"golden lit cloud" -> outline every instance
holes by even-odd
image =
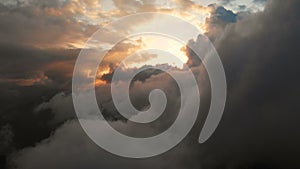
[[[49,5],[42,4],[29,6],[32,18],[30,22],[26,22],[26,16],[12,15],[10,19],[17,23],[23,23],[24,29],[13,32],[17,35],[2,38],[8,41],[12,39],[19,42],[24,45],[44,50],[63,49],[82,49],[85,43],[92,34],[99,28],[101,28],[108,23],[116,20],[120,17],[141,12],[157,12],[174,15],[183,19],[193,24],[200,29],[204,30],[203,25],[207,16],[209,17],[210,9],[190,1],[177,0],[171,1],[130,0],[116,0],[112,1],[108,0],[72,0],[68,1],[54,1],[59,4]],[[139,18],[123,25],[126,29],[122,31],[108,33],[103,36],[101,42],[91,47],[102,47],[102,52],[109,51],[103,61],[104,64],[99,66],[98,76],[109,73],[117,67],[123,59],[139,51],[151,48],[159,48],[179,58],[181,62],[175,61],[159,52],[139,52],[139,59],[132,59],[126,62],[127,68],[141,67],[145,65],[168,64],[180,68],[188,60],[183,49],[185,45],[165,37],[152,37],[148,36],[140,37],[135,37],[125,40],[111,49],[109,47],[113,38],[126,36],[126,30],[137,29],[149,26],[149,24],[155,24],[151,19]],[[64,77],[68,78],[72,77],[74,60],[72,61],[63,61],[50,63],[40,70],[44,71],[61,71]],[[11,81],[17,81],[18,84],[34,84],[28,81],[35,81],[29,78],[29,80],[23,79],[22,83],[17,80],[11,79]],[[10,25],[11,21],[7,21],[4,25]],[[166,25],[166,29],[172,29],[171,26]],[[98,56],[95,52],[95,60]]]

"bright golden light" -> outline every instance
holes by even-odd
[[[142,35],[139,37],[135,37],[137,38],[141,38],[143,42],[143,46],[141,47],[140,51],[144,51],[142,52],[138,53],[143,55],[144,60],[140,60],[136,61],[133,59],[126,60],[126,61],[122,63],[125,65],[125,68],[139,68],[145,65],[149,65],[153,66],[161,64],[167,64],[178,68],[182,68],[183,64],[187,62],[188,58],[185,54],[185,51],[181,50],[183,49],[185,45],[175,40],[168,37],[155,35]],[[164,55],[163,52],[167,52],[171,55]],[[178,57],[175,60],[174,57]]]

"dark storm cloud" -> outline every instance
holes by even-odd
[[[5,125],[5,123],[13,123],[20,127],[20,130],[23,123],[16,124],[21,119],[33,118],[34,114],[33,109],[35,105],[52,96],[60,90],[66,90],[70,88],[72,71],[76,56],[78,54],[78,50],[53,50],[55,51],[37,49],[22,45],[10,44],[5,44],[1,43],[0,46],[0,92],[1,90],[0,103],[1,107],[0,112],[1,116],[0,121],[0,125]],[[58,67],[52,66],[54,65],[61,65]],[[33,120],[28,120],[29,124]],[[16,135],[17,139],[20,135]],[[24,123],[28,123],[25,120]],[[12,126],[13,128],[17,126]]]
[[[10,140],[10,136],[8,132],[4,133],[8,136],[1,136],[1,140],[0,142],[11,147],[1,146],[0,147],[6,151],[0,151],[1,161],[0,166],[3,166],[6,160],[7,155],[13,151],[32,145],[48,137],[51,133],[60,123],[50,124],[53,115],[52,112],[47,109],[43,109],[40,113],[35,113],[34,110],[39,104],[48,100],[59,92],[70,89],[71,81],[71,77],[76,56],[78,55],[79,50],[71,49],[67,50],[57,49],[40,49],[15,42],[9,43],[4,43],[2,38],[0,50],[0,120],[0,128],[5,128],[5,126],[9,126],[10,131],[14,136],[10,144],[6,143]]]
[[[49,137],[51,132],[56,126],[47,125],[52,115],[48,110],[44,110],[43,113],[38,114],[34,113],[34,108],[42,102],[47,100],[61,90],[67,90],[70,88],[71,76],[73,67],[78,50],[43,50],[15,43],[1,43],[0,46],[0,102],[0,124],[1,128],[8,125],[10,128],[14,136],[12,142],[9,146],[11,146],[0,152],[1,160],[0,166],[4,165],[6,157],[6,155],[17,149],[21,149],[28,146],[32,146],[36,142]],[[7,136],[0,138],[9,141],[8,133]]]
[[[299,23],[300,11],[299,13],[300,2],[295,0],[291,1],[268,1],[265,11],[251,16],[246,17],[234,24],[229,24],[223,29],[219,29],[219,36],[214,40],[223,62],[227,78],[229,92],[226,109],[223,120],[215,135],[207,145],[207,155],[214,159],[212,163],[206,165],[207,168],[220,167],[227,168],[242,167],[259,165],[266,166],[270,168],[298,168],[297,159],[300,150],[298,144],[300,140],[298,122],[300,118],[299,113],[300,108],[298,102],[300,80],[297,76],[299,75],[299,53],[297,47],[300,42]],[[215,155],[211,154],[215,151]]]
[[[47,50],[42,50],[34,48],[27,47],[23,45],[1,44],[0,55],[0,83],[13,83],[20,82],[16,84],[22,85],[22,82],[24,82],[24,86],[34,85],[34,83],[30,83],[31,79],[34,82],[35,79],[42,78],[41,76],[45,76],[49,82],[49,85],[55,85],[59,86],[71,81],[70,80],[74,63],[79,50],[53,50],[55,51]],[[52,66],[54,65],[60,65],[59,68]]]

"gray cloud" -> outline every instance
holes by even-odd
[[[8,152],[12,151],[13,148],[13,144],[14,134],[10,125],[8,124],[7,124],[3,126],[2,127],[0,130],[0,135],[2,139],[0,141],[0,155],[2,155]]]
[[[255,3],[263,4],[267,2],[267,0],[253,0],[254,4]]]
[[[221,5],[226,5],[230,4],[234,1],[236,0],[217,0],[219,1]]]
[[[50,89],[43,86],[26,87],[1,84],[1,105],[1,118],[11,122],[14,127],[16,143],[21,148],[39,142],[33,147],[24,149],[15,153],[12,157],[12,164],[22,169],[31,168],[102,168],[195,168],[210,169],[219,168],[230,169],[249,168],[253,169],[262,168],[283,168],[288,169],[299,168],[298,159],[300,150],[298,145],[300,140],[299,135],[299,106],[298,102],[299,88],[299,64],[298,49],[300,36],[299,11],[300,3],[298,0],[282,1],[274,0],[268,1],[265,11],[255,14],[245,14],[235,22],[223,22],[218,18],[213,22],[206,20],[210,29],[207,34],[215,44],[223,62],[227,77],[229,95],[223,119],[214,136],[204,144],[200,145],[196,141],[204,119],[200,119],[188,138],[176,148],[165,154],[157,157],[143,160],[133,160],[116,157],[100,149],[89,140],[75,120],[67,122],[56,130],[54,134],[48,139],[41,141],[43,139],[49,137],[49,133],[55,129],[35,123],[43,123],[53,119],[63,122],[69,118],[69,96],[55,95],[62,91],[54,86]],[[23,77],[21,71],[26,70],[33,72],[40,70],[39,64],[45,65],[49,62],[58,63],[53,57],[39,58],[40,55],[48,55],[48,53],[30,52],[31,60],[26,60],[25,49],[14,48],[9,51],[21,51],[20,58],[9,58],[17,55],[12,54],[2,58],[5,67],[1,72],[2,77],[11,78]],[[134,87],[136,93],[132,98],[137,107],[144,107],[150,88],[144,91],[143,82],[139,81]],[[133,124],[125,124],[119,121],[113,123],[125,133],[134,134],[140,133],[149,128],[153,130],[166,126],[160,123],[142,128],[130,128]],[[171,81],[163,74],[159,74],[148,79],[152,83],[169,90]],[[61,79],[58,71],[47,69],[46,74],[50,79]],[[209,105],[209,91],[205,91],[203,100],[207,103],[202,106],[200,112],[205,111]],[[196,63],[193,69],[195,74],[201,73],[200,62],[191,62]],[[109,88],[100,88],[98,92],[108,96]],[[31,113],[37,106],[41,112],[37,114],[38,118]],[[169,91],[171,99],[178,98],[177,93]],[[42,97],[46,97],[43,104],[33,102]],[[202,74],[196,77],[206,82],[207,77]],[[104,106],[111,107],[112,102],[98,101],[103,102]],[[12,116],[18,112],[23,112],[26,116]],[[31,123],[35,124],[30,128],[21,128]],[[7,104],[13,101],[18,107]],[[44,120],[41,115],[51,115]],[[24,62],[24,69],[18,67]],[[52,112],[47,112],[47,108],[51,108]],[[170,107],[170,113],[175,112]],[[169,159],[176,159],[170,163]],[[123,125],[128,126],[122,130]],[[165,117],[167,121],[173,121]],[[1,52],[5,54],[10,52]],[[34,139],[25,141],[30,138]]]
[[[44,168],[83,168],[87,167],[94,168],[100,167],[119,168],[121,167],[126,168],[138,167],[143,168],[163,168],[172,166],[174,168],[181,168],[189,166],[199,165],[195,161],[189,162],[191,160],[183,160],[186,158],[194,159],[198,153],[198,148],[195,149],[194,143],[197,142],[197,138],[195,137],[184,140],[184,142],[168,153],[152,158],[140,160],[121,158],[107,152],[98,147],[88,138],[79,125],[77,120],[73,120],[67,122],[55,131],[54,135],[31,148],[27,148],[18,152],[12,156],[12,163],[18,168],[38,168],[44,166]],[[164,73],[154,75],[145,82],[137,81],[132,84],[131,91],[131,99],[134,105],[138,108],[146,106],[148,102],[147,99],[150,91],[154,88],[160,88],[166,92],[168,101],[165,114],[157,121],[144,125],[138,125],[132,122],[112,121],[111,124],[114,128],[127,135],[143,137],[157,134],[169,127],[172,123],[177,114],[179,107],[178,101],[180,96],[178,89],[171,77]],[[105,86],[103,87],[99,87],[96,92],[99,97],[99,103],[108,109],[113,107],[111,100],[107,102],[110,96],[110,90]],[[59,94],[48,102],[38,106],[38,109],[50,106],[54,108],[54,100],[58,99],[58,106],[62,108],[53,112],[54,113],[63,113],[62,109],[68,107],[61,101],[66,99],[64,95]],[[167,159],[175,157],[179,159],[171,165]],[[193,69],[195,73],[200,74],[201,70],[199,67]],[[54,158],[49,158],[55,155],[53,154],[60,154]],[[39,160],[32,161],[32,158]],[[70,140],[74,140],[76,142],[70,142]],[[113,111],[109,111],[110,113],[114,113]],[[51,165],[44,165],[48,163]],[[189,144],[191,142],[194,144]]]
[[[57,94],[47,102],[44,102],[36,107],[34,111],[38,113],[48,109],[55,113],[54,114],[53,120],[50,121],[50,123],[58,124],[63,122],[69,119],[71,119],[75,117],[73,105],[72,98],[71,96],[66,94],[62,92]]]
[[[284,1],[269,1],[264,12],[253,15],[248,15],[235,23],[224,25],[218,30],[218,34],[213,40],[222,59],[227,76],[229,95],[223,120],[213,137],[204,144],[199,146],[196,142],[201,123],[197,124],[198,129],[193,130],[190,136],[181,144],[169,153],[155,158],[138,161],[121,159],[113,160],[110,154],[99,154],[98,157],[107,160],[94,160],[97,154],[95,149],[76,147],[71,144],[65,145],[64,143],[71,138],[78,138],[74,136],[69,136],[61,133],[67,133],[70,123],[65,124],[61,129],[57,131],[50,143],[45,141],[36,147],[22,151],[16,162],[20,166],[35,167],[39,168],[43,164],[50,161],[48,155],[58,150],[65,156],[69,157],[69,151],[76,152],[73,158],[65,159],[60,157],[51,163],[49,168],[55,168],[63,166],[64,168],[81,167],[107,166],[114,167],[118,162],[123,168],[130,167],[134,164],[143,168],[148,166],[148,160],[152,163],[151,168],[159,168],[170,167],[170,163],[163,160],[170,156],[177,157],[176,164],[171,164],[172,168],[184,168],[184,167],[209,169],[216,168],[298,168],[297,162],[299,150],[298,145],[300,139],[298,122],[300,118],[298,114],[299,107],[297,103],[299,90],[298,67],[299,59],[297,55],[299,40],[299,35],[298,31],[300,26],[298,19],[300,15],[298,8],[300,4],[298,0]],[[84,158],[73,160],[79,153]],[[83,142],[74,145],[87,145]],[[41,160],[32,160],[37,158]],[[189,159],[186,163],[185,159]]]
[[[77,121],[71,121],[66,123],[56,131],[52,138],[44,141],[37,147],[24,149],[16,158],[17,161],[16,166],[23,169],[32,168],[43,168],[47,169],[60,168],[69,169],[92,168],[126,168],[124,169],[131,168],[167,168],[171,166],[179,168],[190,166],[177,160],[171,163],[168,159],[176,157],[177,158],[194,158],[196,152],[187,145],[178,147],[170,153],[162,155],[158,157],[141,160],[122,158],[111,154],[101,149],[90,140],[83,131]],[[115,125],[121,127],[127,127],[119,122],[115,122]],[[36,158],[35,162],[31,161]]]
[[[254,167],[258,166],[268,168],[297,168],[296,160],[299,150],[296,145],[300,138],[295,133],[299,132],[299,126],[296,125],[300,117],[296,112],[299,110],[299,105],[295,104],[299,90],[297,86],[300,82],[298,78],[295,78],[299,72],[298,65],[300,60],[297,56],[297,44],[299,44],[299,35],[298,31],[300,24],[297,20],[300,14],[298,9],[300,1],[274,1],[268,2],[264,12],[253,15],[249,15],[240,20],[235,24],[230,24],[218,30],[218,35],[213,38],[223,62],[227,76],[229,91],[225,116],[207,151],[216,164],[211,163],[207,168],[212,168],[210,165],[217,167],[219,165],[230,168],[247,166]],[[222,155],[216,155],[218,152],[223,152]],[[215,155],[211,154],[216,151]]]

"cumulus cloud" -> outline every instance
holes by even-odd
[[[92,168],[131,168],[163,168],[172,166],[173,167],[181,168],[186,166],[184,162],[177,160],[173,163],[170,163],[168,159],[175,157],[179,159],[185,157],[193,157],[196,152],[192,149],[188,148],[188,145],[179,147],[170,154],[165,154],[158,157],[141,160],[122,158],[109,153],[100,148],[89,139],[83,131],[77,121],[71,121],[66,123],[54,133],[54,134],[51,138],[44,141],[37,146],[39,147],[23,149],[15,158],[16,162],[15,164],[17,168],[27,169],[28,168],[43,168],[47,169],[60,168],[69,169]],[[115,122],[114,126],[125,127],[129,127],[119,122]],[[130,131],[130,128],[125,129]],[[33,161],[32,159],[37,159]]]
[[[185,160],[188,156],[191,159],[197,158],[198,153],[197,148],[188,143],[194,143],[198,141],[197,136],[188,139],[168,153],[161,155],[157,157],[139,160],[123,158],[113,155],[100,148],[91,141],[83,131],[77,120],[72,120],[67,122],[58,129],[55,132],[50,138],[39,143],[34,147],[25,149],[13,155],[11,163],[18,168],[38,168],[43,166],[47,168],[78,168],[87,167],[94,168],[98,167],[127,168],[137,167],[144,168],[162,168],[166,167],[181,168],[188,166],[199,166],[195,161]],[[131,101],[139,110],[148,105],[148,96],[151,90],[155,88],[160,88],[166,93],[168,101],[165,112],[158,120],[146,125],[137,124],[132,122],[116,121],[111,121],[110,124],[119,131],[128,135],[137,137],[148,137],[160,133],[169,127],[174,121],[180,108],[179,104],[180,94],[175,82],[170,76],[165,73],[160,73],[149,78],[145,81],[134,81],[131,87]],[[99,97],[99,104],[107,111],[111,113],[116,113],[116,110],[112,111],[113,104],[109,97],[110,91],[107,86],[102,86],[97,88],[96,92]],[[66,105],[63,100],[67,101],[64,94],[59,94],[47,102],[42,104],[35,109],[38,110],[45,108],[58,106],[61,107]],[[176,157],[178,160],[174,163],[170,164],[167,159]],[[184,82],[186,77],[183,72],[176,72],[180,74],[180,76]],[[101,123],[101,121],[95,121],[88,119],[91,123]],[[64,113],[60,111],[53,111],[53,113]],[[194,68],[196,73],[200,68]],[[54,154],[59,154],[54,157],[50,159]],[[39,159],[33,161],[32,158]],[[199,103],[190,103],[194,105]],[[186,80],[187,84],[190,81]],[[189,106],[184,106],[188,109]],[[108,131],[107,135],[111,134]],[[44,164],[49,163],[49,165]]]
[[[49,122],[52,123],[60,123],[65,121],[71,118],[74,118],[74,113],[73,104],[71,96],[66,94],[62,92],[57,94],[47,102],[44,102],[36,107],[34,111],[36,112],[40,112],[44,110],[50,109],[52,112],[56,112],[54,114],[53,120]]]

